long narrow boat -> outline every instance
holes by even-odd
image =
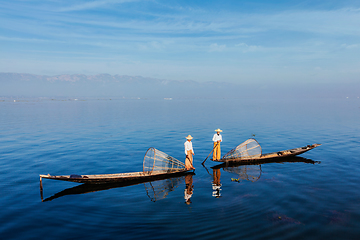
[[[49,174],[45,175],[41,174],[39,179],[42,180],[42,178],[49,179],[67,181],[73,182],[90,184],[109,183],[133,181],[141,180],[143,181],[152,180],[156,180],[165,177],[175,176],[187,173],[188,172],[192,172],[192,170],[180,169],[181,170],[163,171],[143,172],[120,173],[112,174],[107,174],[85,175],[56,175],[54,176]]]
[[[322,162],[320,161],[316,161],[298,156],[287,156],[289,157],[281,158],[264,158],[260,160],[252,161],[231,161],[219,163],[220,164],[211,167],[211,169],[217,169],[224,168],[241,166],[260,165],[272,163],[298,163],[315,164],[319,164]]]
[[[259,161],[270,160],[280,158],[291,157],[299,155],[317,147],[322,144],[315,144],[309,145],[302,147],[285,150],[266,154],[262,154],[262,150],[258,142],[254,139],[249,139],[224,155],[221,159],[217,160],[211,160],[218,162],[246,162]]]
[[[170,176],[182,174],[189,172],[193,172],[193,170],[186,170],[185,164],[163,152],[160,151],[154,148],[149,148],[146,153],[144,158],[143,165],[143,171],[141,172],[120,173],[112,174],[81,175],[58,175],[56,176],[48,174],[47,175],[41,174],[40,177],[40,184],[42,184],[42,178],[74,182],[81,183],[91,184],[108,183],[129,181],[144,180],[144,181],[151,180],[155,180],[161,178],[165,176]]]
[[[150,184],[160,180],[170,180],[173,184],[173,182],[178,182],[172,179],[180,179],[188,175],[196,175],[192,172],[186,173],[179,173],[174,174],[170,175],[165,175],[157,176],[149,180],[143,178],[134,180],[120,181],[122,182],[116,181],[110,183],[96,184],[83,184],[73,187],[65,189],[57,193],[52,196],[45,199],[43,197],[43,190],[44,189],[40,188],[40,194],[42,202],[50,201],[57,198],[68,195],[72,195],[83,194],[101,191],[116,188],[126,187],[141,184]],[[173,191],[173,187],[168,189],[162,189],[159,191]],[[156,189],[151,189],[155,192]],[[146,190],[148,194],[148,190],[146,189]]]
[[[313,145],[308,145],[303,147],[286,150],[281,151],[277,152],[270,153],[264,154],[259,158],[261,159],[270,159],[275,158],[290,157],[294,156],[299,155],[317,147],[321,145],[322,144],[311,144]]]

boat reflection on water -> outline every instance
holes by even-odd
[[[147,195],[153,202],[166,198],[168,194],[172,191],[183,181],[187,178],[191,178],[191,184],[192,182],[192,176],[196,174],[192,172],[188,172],[176,177],[165,177],[161,179],[149,181],[143,180],[130,181],[115,183],[93,184],[82,184],[71,188],[65,189],[59,192],[48,198],[44,199],[43,196],[43,188],[41,183],[40,186],[40,195],[42,202],[50,201],[57,198],[69,195],[73,195],[82,194],[107,190],[115,188],[126,187],[140,184],[144,184]]]
[[[68,195],[82,194],[106,190],[115,188],[124,187],[141,184],[142,182],[144,184],[146,193],[150,200],[154,202],[166,198],[170,192],[177,188],[181,182],[185,180],[184,200],[186,204],[191,204],[191,198],[193,194],[193,176],[196,173],[191,172],[181,173],[175,177],[165,176],[152,181],[146,180],[135,180],[115,183],[93,184],[83,184],[61,191],[46,199],[43,198],[43,187],[40,181],[40,194],[42,202],[50,201],[54,199]],[[254,182],[259,180],[262,172],[261,167],[262,164],[273,163],[306,163],[313,164],[320,163],[320,161],[315,161],[300,157],[291,157],[293,158],[279,159],[275,161],[249,162],[242,163],[240,162],[232,163],[224,163],[211,167],[214,174],[210,174],[205,166],[206,171],[213,177],[212,186],[212,196],[217,198],[221,197],[221,190],[222,185],[220,181],[221,175],[221,169],[226,172],[235,174],[239,177],[232,179],[238,182],[245,180]]]
[[[232,181],[240,182],[244,180],[247,181],[255,182],[259,180],[262,172],[261,167],[262,164],[275,163],[304,163],[313,164],[320,163],[320,161],[315,161],[301,157],[290,157],[292,158],[277,159],[276,161],[272,160],[273,161],[249,162],[230,162],[224,163],[211,167],[213,170],[212,178],[213,176],[212,187],[213,191],[212,196],[217,198],[221,197],[221,187],[222,185],[220,181],[221,173],[220,169],[223,169],[223,171],[235,174],[239,177],[235,178],[231,178]],[[207,171],[207,168],[203,165]]]

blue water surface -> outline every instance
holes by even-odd
[[[359,155],[360,135],[360,99],[350,99],[175,99],[171,100],[127,99],[20,99],[15,102],[8,100],[0,102],[0,153],[1,195],[0,234],[2,239],[240,239],[360,239],[360,159]],[[40,194],[39,174],[99,174],[141,171],[145,152],[150,147],[154,147],[184,162],[184,138],[189,134],[193,136],[195,176],[186,176],[149,183],[105,189],[90,189],[87,193],[77,194],[68,190],[80,184],[43,179],[43,199]],[[217,163],[207,160],[204,167],[200,164],[212,150],[212,137],[216,128],[221,128],[223,137],[222,150],[223,154],[249,138],[254,138],[261,144],[263,154],[318,143],[322,145],[292,160],[258,165],[228,166],[217,169]],[[190,205],[185,203],[185,187],[188,180],[192,180],[193,192]],[[214,186],[214,175],[221,173],[219,189]]]

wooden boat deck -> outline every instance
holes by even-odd
[[[184,172],[186,173],[181,172],[171,175],[160,175],[162,176],[157,175],[156,177],[151,179],[147,179],[143,178],[139,179],[123,181],[117,181],[99,184],[86,184],[86,183],[78,185],[77,186],[65,189],[57,193],[52,196],[45,199],[43,197],[43,188],[41,184],[40,187],[40,195],[41,199],[43,202],[50,201],[57,198],[68,195],[86,194],[87,193],[96,192],[110,189],[117,188],[126,187],[141,184],[145,184],[143,183],[167,179],[190,175],[195,175],[195,173],[191,171],[189,172]]]
[[[301,154],[317,147],[321,145],[322,144],[315,144],[311,145],[308,145],[303,147],[286,150],[271,153],[263,154],[259,157],[241,158],[223,159],[223,158],[219,160],[214,160],[212,161],[223,162],[245,162],[260,161],[268,159],[280,158],[289,157],[295,156]]]
[[[188,172],[192,172],[185,169],[179,169],[181,170],[163,171],[143,172],[120,173],[112,174],[107,174],[85,175],[60,175],[54,176],[49,174],[45,175],[40,175],[40,182],[44,178],[49,179],[67,181],[81,183],[93,184],[100,183],[110,183],[115,182],[132,181],[142,179],[146,180],[147,179],[155,179],[159,177],[180,174]]]

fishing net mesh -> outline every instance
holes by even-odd
[[[260,179],[261,175],[261,165],[244,165],[246,166],[230,167],[223,167],[224,171],[236,174],[240,177],[236,180],[245,180],[249,181],[254,182]]]
[[[166,198],[169,193],[177,188],[180,182],[184,181],[184,177],[179,177],[175,178],[171,178],[163,180],[161,180],[153,182],[148,182],[144,183],[146,191],[148,196],[153,202]]]
[[[161,172],[171,172],[179,170],[183,170],[185,168],[185,164],[174,158],[165,153],[158,150],[154,148],[149,148],[146,153],[144,158],[143,165],[143,172],[146,173],[150,174],[154,172],[154,171]]]
[[[261,156],[262,152],[261,146],[259,144],[255,139],[249,139],[244,142],[233,149],[223,156],[223,159],[227,160],[236,159],[248,159],[257,158]]]

